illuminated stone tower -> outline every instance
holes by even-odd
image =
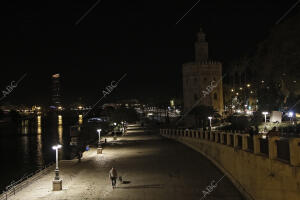
[[[190,110],[197,101],[200,100],[199,106],[200,105],[212,106],[219,114],[222,114],[224,109],[223,106],[223,98],[222,75],[222,63],[217,61],[209,60],[208,53],[208,42],[206,41],[205,34],[201,28],[197,36],[197,40],[195,43],[195,61],[193,62],[183,64],[183,89],[184,107],[184,111]],[[206,88],[211,85],[215,85],[211,91]]]

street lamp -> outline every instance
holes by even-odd
[[[262,112],[263,116],[264,114],[265,120],[265,124],[266,122],[266,116],[270,113],[266,112]]]
[[[290,119],[290,123],[291,121],[291,120],[293,117],[294,113],[291,111],[289,113],[288,111],[288,116]]]
[[[98,135],[98,147],[101,147],[101,130],[103,129],[97,129]]]
[[[62,189],[62,181],[59,176],[58,160],[58,149],[59,149],[63,146],[59,144],[52,147],[52,149],[56,151],[56,162],[55,177],[53,181],[53,191],[63,190]]]
[[[114,136],[113,137],[115,141],[117,139],[116,132],[116,127],[117,123],[115,122],[113,123],[114,127]]]
[[[98,135],[98,143],[97,154],[102,154],[101,139],[101,130],[103,129],[97,129]]]
[[[212,117],[210,115],[208,118],[210,121],[210,129],[212,127],[211,123]]]
[[[124,122],[123,121],[121,122],[122,126],[122,131],[124,135],[125,130],[124,126]]]

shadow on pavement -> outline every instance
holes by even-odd
[[[137,189],[152,188],[162,188],[162,185],[158,184],[152,184],[148,185],[144,185],[132,186],[118,187],[118,189]]]
[[[131,181],[123,181],[122,184],[127,184],[131,183]]]

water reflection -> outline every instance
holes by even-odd
[[[81,125],[83,122],[83,116],[81,115],[77,116],[79,117],[78,120],[79,125]]]
[[[22,120],[22,124],[21,131],[22,134],[28,134],[28,128],[29,120]]]
[[[41,120],[41,116],[37,116],[37,134],[40,134],[38,135],[42,134]]]
[[[24,174],[28,174],[49,163],[55,161],[55,151],[52,150],[52,146],[59,143],[64,146],[59,150],[59,159],[69,159],[73,156],[72,152],[73,148],[69,146],[70,137],[69,136],[69,122],[65,119],[69,119],[63,115],[59,117],[54,115],[49,116],[45,115],[35,115],[33,118],[23,119],[18,123],[13,126],[0,126],[0,154],[3,158],[0,163],[8,163],[3,166],[4,169],[0,175],[0,191],[14,179],[20,179]],[[76,116],[72,119],[72,123],[79,120]]]
[[[29,158],[30,154],[29,149],[29,140],[27,136],[22,136],[21,138],[21,142],[22,152],[25,152],[22,155],[23,159],[22,157],[23,162],[27,164],[28,163],[30,162]]]
[[[41,115],[37,116],[37,124],[40,125],[41,125],[41,116],[39,116]]]
[[[37,150],[36,157],[36,163],[38,167],[42,167],[44,165],[44,161],[42,147],[42,137],[41,135],[37,135],[37,145],[36,152]]]
[[[62,120],[62,116],[60,115],[58,115],[58,125],[62,125],[63,121]]]

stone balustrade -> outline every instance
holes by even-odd
[[[228,133],[224,132],[212,132],[208,131],[190,130],[186,130],[164,129],[160,129],[160,133],[164,136],[175,137],[185,137],[206,140],[225,145],[231,146],[236,148],[240,147],[240,149],[247,151],[249,150],[248,141],[249,134],[243,134],[236,132],[235,133],[229,132]],[[300,166],[300,153],[296,153],[300,151],[300,138],[290,138],[289,140],[290,154],[290,158],[289,163],[294,166]],[[277,159],[277,148],[276,141],[280,140],[280,137],[277,136],[266,139],[268,142],[269,156],[268,154],[269,159]],[[261,146],[259,141],[262,137],[259,135],[254,135],[253,138],[254,150],[253,154],[260,154],[262,153],[260,149]],[[225,143],[224,137],[228,138],[227,139],[227,143]],[[237,139],[241,136],[241,140]]]
[[[236,187],[243,193],[246,199],[265,200],[300,199],[300,138],[291,138],[283,140],[287,143],[278,147],[278,142],[283,142],[282,138],[276,136],[263,139],[260,135],[255,135],[251,138],[249,134],[243,134],[239,132],[210,131],[196,130],[177,130],[161,129],[160,132],[162,136],[169,138],[175,139],[198,151],[208,158],[228,176]],[[288,148],[283,151],[283,147]],[[279,152],[281,152],[281,156],[279,158]]]

